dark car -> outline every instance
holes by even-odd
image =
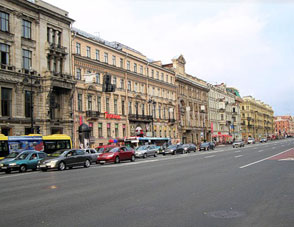
[[[183,146],[185,153],[196,152],[197,148],[196,145],[192,144],[184,144],[181,146]]]
[[[87,168],[90,167],[91,163],[91,156],[86,153],[82,150],[78,149],[72,149],[68,150],[60,150],[48,155],[48,157],[40,162],[39,164],[39,168],[43,171],[47,171],[49,169],[53,169],[64,170],[68,167],[69,168],[71,168],[75,166],[83,166]]]
[[[199,151],[204,150],[205,151],[206,150],[207,151],[211,149],[214,150],[215,146],[216,145],[212,142],[204,142],[202,143],[201,143],[199,147]]]
[[[135,153],[133,149],[129,147],[122,146],[120,147],[116,147],[110,150],[106,153],[101,154],[98,158],[97,161],[102,165],[106,163],[107,162],[111,162],[118,163],[121,161],[126,160],[135,161]]]
[[[44,159],[47,155],[46,153],[37,151],[29,150],[22,152],[13,159],[11,160],[9,159],[5,161],[5,160],[2,161],[0,165],[1,170],[7,172],[5,173],[10,173],[10,172],[15,170],[21,172],[25,172],[29,169],[33,170],[37,170],[38,162]]]
[[[163,155],[170,154],[174,155],[178,153],[182,153],[181,154],[185,153],[183,145],[178,144],[176,145],[171,145],[167,147],[167,148],[162,151],[162,153]]]

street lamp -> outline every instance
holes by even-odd
[[[149,104],[153,104],[152,115],[152,137],[154,137],[154,114],[156,102],[151,98],[150,98],[148,102]],[[149,107],[149,113],[150,111],[150,105]]]
[[[33,106],[33,85],[40,85],[39,79],[38,81],[35,77],[35,81],[33,84],[33,75],[32,75],[34,71],[31,68],[28,75],[27,73],[27,75],[30,79],[30,109],[31,125],[31,130],[30,130],[33,135],[34,131],[34,123],[33,108],[34,104]],[[28,84],[29,82],[27,77],[26,76],[23,80],[23,82]]]

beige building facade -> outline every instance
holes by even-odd
[[[210,131],[210,127],[208,117],[208,92],[209,90],[206,82],[188,74],[185,71],[185,66],[186,62],[183,56],[181,55],[173,59],[171,64],[165,65],[165,67],[174,70],[176,78],[177,94],[177,123],[179,138],[182,143],[193,143],[198,144],[202,141],[206,140],[209,141],[211,140]]]
[[[72,136],[72,124],[73,126],[71,103],[72,96],[75,83],[71,75],[71,52],[70,43],[71,33],[70,28],[73,20],[69,18],[67,12],[44,2],[40,0],[36,1],[14,0],[2,0],[0,6],[0,18],[1,16],[0,33],[1,65],[0,72],[0,97],[1,101],[0,118],[0,123],[1,133],[8,135],[21,135],[33,132],[39,132],[43,134],[65,133]],[[34,128],[31,130],[31,123],[32,119]]]
[[[177,138],[176,115],[176,95],[175,74],[172,70],[164,68],[160,61],[153,61],[149,59],[141,53],[127,46],[117,42],[109,42],[75,28],[72,31],[72,38],[73,46],[72,69],[77,81],[74,97],[74,131],[76,132],[81,124],[84,123],[90,126],[91,132],[90,142],[92,146],[96,146],[106,144],[111,140],[135,136],[148,136]],[[110,75],[112,84],[116,87],[115,92],[103,92],[103,79],[106,75]],[[76,146],[80,143],[77,132],[74,137],[74,143]]]
[[[241,109],[242,131],[242,136],[245,141],[250,137],[256,139],[254,140],[259,140],[260,138],[267,137],[271,137],[274,133],[274,112],[271,106],[268,105],[259,100],[257,100],[251,96],[247,96],[243,97],[243,102],[241,105]]]
[[[241,98],[236,95],[231,89],[227,89],[227,85],[223,84],[217,85],[209,85],[209,119],[211,126],[211,132],[213,140],[219,143],[225,143],[240,139],[242,138],[241,131],[241,117],[240,108]]]

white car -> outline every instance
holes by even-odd
[[[248,139],[247,143],[250,144],[255,144],[255,139],[253,138],[248,138]]]

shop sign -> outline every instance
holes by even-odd
[[[105,112],[105,118],[108,119],[121,119],[121,116],[119,115],[112,114],[108,114],[108,112]]]

